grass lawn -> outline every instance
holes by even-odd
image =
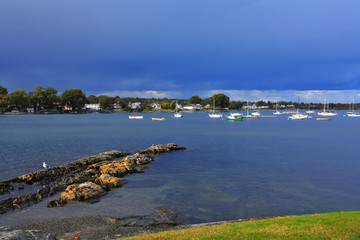
[[[282,217],[237,222],[205,227],[163,232],[126,238],[124,239],[144,239],[148,240],[153,239],[212,239],[216,240],[221,239],[343,239],[360,239],[360,212],[356,211],[352,212],[341,212],[309,215]]]

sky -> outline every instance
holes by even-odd
[[[304,101],[322,102],[324,97],[336,102],[360,102],[360,0],[170,0],[79,0],[75,1],[65,0],[12,0],[0,2],[0,83],[11,92],[19,88],[29,92],[36,86],[55,87],[60,93],[66,89],[80,88],[87,94],[127,97],[188,98],[196,94],[204,98],[218,92],[226,94],[233,100],[248,100],[297,101],[298,96]]]

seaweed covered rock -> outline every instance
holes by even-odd
[[[103,188],[108,190],[121,187],[128,182],[125,179],[117,177],[114,177],[108,174],[101,174],[95,181],[95,182],[103,187]]]
[[[131,153],[114,150],[105,152],[92,156],[80,159],[70,163],[64,164],[60,166],[45,169],[28,174],[23,175],[18,177],[14,182],[18,182],[28,184],[32,184],[38,181],[42,185],[47,185],[69,174],[74,174],[82,172],[88,168],[91,165],[102,162],[111,160],[117,158],[123,157]]]
[[[63,191],[60,199],[52,200],[48,202],[48,207],[56,207],[65,205],[68,201],[82,201],[101,196],[107,193],[106,191],[121,187],[127,182],[121,178],[130,173],[141,173],[148,169],[154,158],[151,154],[158,154],[187,149],[174,144],[170,143],[166,145],[153,145],[142,152],[128,156],[130,153],[113,150],[77,160],[73,162],[49,168],[23,175],[11,180],[0,182],[0,194],[9,194],[10,191],[19,191],[23,190],[25,185],[34,185],[26,189],[32,188],[34,192],[27,195],[13,197],[0,201],[0,214],[19,208],[23,208],[35,203],[42,201],[47,197],[52,196],[58,192]]]
[[[4,194],[12,190],[14,190],[14,188],[10,181],[4,181],[6,182],[1,182],[0,185],[0,195]]]
[[[151,155],[145,154],[137,153],[133,155],[130,155],[126,157],[121,161],[123,162],[130,163],[134,165],[140,165],[147,164],[155,160],[154,159]]]
[[[142,153],[158,154],[163,153],[175,151],[182,150],[186,149],[186,147],[182,147],[177,145],[178,144],[171,143],[169,143],[165,145],[153,145],[147,149],[141,152]]]
[[[61,193],[61,200],[66,201],[64,202],[75,201],[84,201],[92,198],[99,197],[106,194],[106,191],[100,186],[92,182],[86,182],[84,183],[78,184],[74,184],[67,187],[65,191]]]
[[[124,176],[129,172],[130,172],[129,170],[123,162],[119,161],[113,161],[113,162],[106,164],[102,165],[99,169],[101,174],[107,174],[118,177],[122,177]]]

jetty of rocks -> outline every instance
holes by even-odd
[[[127,181],[122,177],[132,173],[140,173],[146,170],[154,159],[154,155],[187,149],[172,143],[164,145],[153,145],[147,149],[134,154],[115,150],[101,153],[96,155],[80,159],[73,162],[27,174],[18,177],[7,181],[0,182],[0,195],[3,195],[16,192],[20,193],[31,184],[32,193],[24,195],[19,194],[15,197],[11,197],[0,201],[0,214],[17,209],[24,208],[44,200],[46,198],[51,197],[58,192],[62,191],[60,199],[55,199],[48,201],[47,207],[60,207],[72,201],[85,201],[98,198],[112,190],[123,186]]]

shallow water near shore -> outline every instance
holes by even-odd
[[[184,113],[181,119],[172,118],[170,113],[143,113],[144,120],[128,120],[129,114],[39,115],[0,115],[0,180],[5,180],[27,173],[40,170],[44,161],[51,166],[63,164],[87,156],[110,150],[130,151],[141,150],[153,144],[165,144],[171,142],[188,147],[187,150],[156,156],[149,170],[143,173],[125,176],[129,183],[122,188],[112,191],[95,203],[77,203],[61,208],[46,208],[46,202],[52,198],[28,208],[0,215],[0,225],[14,225],[58,217],[96,215],[108,215],[118,217],[150,214],[156,209],[164,207],[177,211],[180,223],[196,223],[246,218],[316,213],[335,211],[360,210],[360,167],[358,143],[360,139],[360,119],[344,117],[345,112],[339,112],[339,116],[333,117],[331,121],[316,121],[316,117],[300,121],[287,120],[287,115],[254,119],[245,119],[239,123],[218,119],[210,119],[206,113]],[[151,117],[163,117],[167,120],[161,122],[151,121]],[[265,116],[273,112],[264,112]],[[4,194],[1,198],[10,196]]]

